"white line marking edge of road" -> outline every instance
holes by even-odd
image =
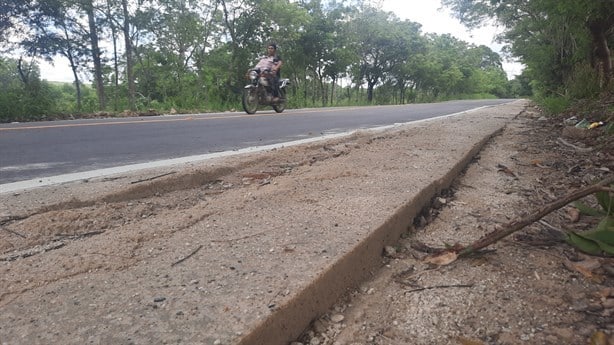
[[[329,134],[311,138],[275,144],[250,147],[236,150],[189,156],[172,159],[162,160],[145,163],[134,164],[109,168],[38,178],[10,183],[0,185],[0,194],[20,191],[40,187],[55,185],[82,180],[97,178],[123,173],[147,169],[157,168],[196,162],[217,158],[257,152],[293,146],[349,136],[359,131],[381,131],[409,124],[415,124],[463,114],[490,107],[492,106],[484,106],[433,118],[364,129],[353,130],[348,132]]]

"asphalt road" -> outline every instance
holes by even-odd
[[[454,101],[431,104],[413,104],[407,105],[286,110],[283,114],[262,110],[253,116],[242,113],[221,113],[109,119],[0,124],[0,192],[3,184],[37,179],[64,174],[83,172],[114,167],[209,154],[215,152],[234,151],[256,146],[263,146],[319,137],[326,134],[350,132],[359,129],[371,128],[414,121],[456,113],[480,107],[505,103],[511,100],[473,100],[469,101]]]

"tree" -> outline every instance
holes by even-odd
[[[101,51],[99,47],[99,39],[97,18],[94,11],[93,0],[79,0],[81,1],[80,5],[86,14],[89,26],[88,37],[91,48],[91,54],[94,67],[94,77],[99,103],[99,110],[104,110],[106,106],[106,101],[102,68]]]
[[[15,28],[16,23],[22,18],[32,12],[35,7],[36,9],[37,3],[28,1],[0,0],[0,41],[5,41],[9,38],[6,36],[9,35]]]
[[[399,53],[395,48],[402,42],[402,38],[398,35],[394,25],[392,23],[398,22],[398,18],[391,13],[384,12],[371,7],[367,7],[357,13],[355,18],[353,18],[350,24],[354,33],[360,60],[354,67],[354,72],[355,82],[359,85],[363,83],[367,83],[367,100],[370,104],[373,100],[374,87],[385,80],[386,75],[399,60]]]
[[[302,84],[306,86],[304,92],[307,92],[307,78],[317,81],[317,91],[313,92],[314,99],[319,98],[323,106],[332,101],[334,96],[334,87],[339,77],[347,72],[347,67],[351,62],[353,55],[351,51],[351,44],[344,30],[342,19],[347,12],[345,8],[332,4],[326,9],[319,0],[315,0],[303,5],[309,15],[310,19],[306,24],[303,31],[297,41],[292,47],[294,48],[293,60],[298,60],[306,72],[303,76]],[[330,82],[330,95],[326,90]]]
[[[23,119],[34,120],[41,118],[46,114],[54,113],[55,109],[55,99],[51,93],[49,85],[40,79],[40,69],[35,63],[23,61],[23,58],[17,59],[6,59],[0,58],[0,122],[18,121]]]
[[[125,50],[126,79],[128,86],[128,101],[129,109],[133,111],[136,110],[135,101],[135,92],[136,94],[135,81],[133,71],[133,66],[134,64],[132,55],[133,47],[130,26],[131,22],[131,18],[130,14],[128,10],[128,4],[127,0],[122,0],[121,4],[122,8],[123,20],[122,30],[124,38]]]
[[[406,91],[409,88],[414,88],[416,84],[418,65],[423,61],[422,58],[426,52],[427,45],[427,41],[421,34],[421,25],[410,21],[399,22],[393,23],[398,31],[398,42],[394,47],[392,52],[393,56],[390,71],[390,77],[393,85],[395,85],[399,93],[399,101],[401,104],[405,103]]]
[[[30,12],[20,19],[29,29],[28,33],[19,45],[24,49],[27,55],[34,57],[41,57],[50,62],[57,55],[65,57],[68,61],[73,75],[76,93],[77,111],[81,111],[82,105],[81,81],[79,75],[86,64],[85,60],[90,51],[86,42],[81,39],[87,30],[82,24],[82,20],[78,14],[74,2],[63,0],[51,0],[41,3],[36,7],[29,7]]]
[[[461,21],[470,27],[475,27],[489,20],[494,20],[506,29],[501,38],[511,45],[510,51],[521,59],[529,68],[533,76],[546,91],[554,94],[568,80],[576,65],[590,61],[599,75],[604,86],[612,80],[612,61],[609,44],[614,34],[614,1],[576,0],[538,0],[532,1],[510,0],[443,0],[442,3],[450,8]]]
[[[423,35],[419,24],[401,20],[392,13],[382,11],[364,0],[267,0],[52,0],[23,2],[0,0],[0,30],[0,38],[6,53],[28,62],[43,59],[50,61],[61,56],[70,64],[76,87],[64,89],[76,92],[76,106],[65,107],[71,111],[92,110],[97,101],[81,81],[92,80],[98,100],[96,109],[107,110],[107,102],[116,112],[126,106],[132,110],[145,109],[222,110],[236,107],[243,87],[245,72],[263,54],[267,42],[275,40],[285,61],[282,74],[292,80],[290,94],[291,106],[370,102],[385,103],[443,99],[463,94],[488,93],[503,95],[508,90],[498,55],[493,52],[447,36]],[[550,28],[538,21],[524,21],[513,28],[527,32],[541,32],[540,40],[526,40],[533,45],[516,45],[514,53],[531,57],[542,66],[555,68],[534,68],[532,72],[551,76],[550,80],[564,80],[567,71],[581,71],[575,63],[582,60],[582,50],[566,43],[558,46],[563,53],[558,60],[549,58],[538,59],[534,47],[552,38],[551,33],[562,26],[562,14]],[[518,0],[512,3],[526,13],[538,13],[537,18],[543,18],[537,7]],[[571,28],[559,36],[577,34]],[[582,44],[591,44],[592,40],[588,34]],[[335,91],[345,84],[347,93]],[[18,27],[24,32],[20,35],[12,35]],[[17,82],[25,83],[32,79],[22,78]],[[487,1],[489,6],[502,1]],[[557,54],[541,54],[549,57]]]

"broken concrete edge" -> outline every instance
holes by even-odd
[[[239,339],[237,345],[285,345],[297,339],[309,326],[316,319],[324,314],[345,294],[358,286],[372,277],[373,272],[381,268],[382,256],[385,246],[396,244],[403,233],[406,233],[422,210],[429,205],[432,199],[451,186],[453,182],[492,138],[501,133],[505,124],[494,130],[477,143],[441,178],[433,182],[419,192],[417,196],[400,207],[389,218],[367,237],[358,242],[354,248],[337,261],[331,264],[303,290],[297,293],[295,297],[272,312],[270,316],[264,319],[250,331]]]

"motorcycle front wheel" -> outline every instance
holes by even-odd
[[[253,88],[244,89],[242,100],[242,103],[244,111],[248,114],[255,114],[257,110],[258,106],[258,101],[257,90],[254,88]]]

